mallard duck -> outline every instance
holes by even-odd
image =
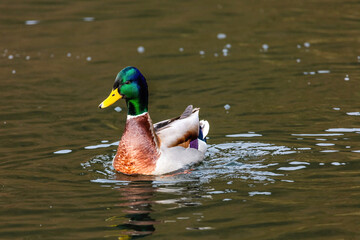
[[[130,175],[134,174],[151,175],[160,175],[172,172],[203,160],[207,147],[205,138],[209,130],[209,123],[205,120],[199,121],[199,109],[189,105],[180,116],[153,124],[148,111],[148,86],[145,78],[136,67],[126,67],[117,74],[111,93],[99,106],[99,108],[105,108],[111,105],[120,99],[125,99],[128,111],[125,129],[118,146],[117,152],[113,160],[113,167],[119,172]]]

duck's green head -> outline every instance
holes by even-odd
[[[99,106],[99,108],[105,108],[111,105],[121,98],[125,98],[128,108],[128,115],[138,115],[148,111],[148,89],[145,77],[143,76],[137,68],[133,67],[126,67],[118,73],[114,83],[113,88],[110,94]]]

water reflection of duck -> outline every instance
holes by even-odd
[[[114,226],[122,231],[120,234],[119,239],[129,239],[148,236],[152,234],[155,230],[154,224],[157,222],[149,215],[153,212],[152,207],[152,198],[154,193],[154,189],[152,185],[152,180],[148,179],[142,179],[137,177],[138,180],[134,180],[130,181],[126,184],[117,189],[121,194],[120,202],[117,206],[125,207],[123,210],[125,216],[128,220],[122,223]],[[125,175],[120,178],[124,180]]]
[[[107,99],[100,104],[98,108],[104,108],[109,106],[121,98],[125,98],[128,109],[127,119],[125,129],[118,148],[117,153],[113,160],[113,165],[116,170],[123,173],[128,174],[158,175],[172,172],[194,163],[201,161],[204,157],[205,152],[207,147],[205,137],[209,130],[209,124],[206,120],[199,121],[199,109],[188,106],[182,114],[178,117],[160,122],[153,125],[148,110],[148,89],[145,77],[141,74],[139,70],[133,67],[126,67],[118,73],[112,91]]]

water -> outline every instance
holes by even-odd
[[[3,11],[0,20],[2,36],[0,40],[0,195],[0,239],[127,239],[141,237],[153,239],[360,239],[359,204],[360,131],[359,118],[359,43],[357,38],[360,27],[357,2],[321,1],[282,2],[272,1],[243,2],[239,1],[137,1],[93,1],[77,2],[64,0],[55,2],[37,1],[3,1],[0,6]],[[127,65],[137,66],[147,78],[150,90],[150,113],[154,122],[178,115],[189,103],[201,108],[201,117],[210,121],[209,148],[204,162],[170,175],[154,177],[126,176],[114,172],[111,163],[126,118],[123,101],[101,111],[96,107],[108,95],[117,72]]]

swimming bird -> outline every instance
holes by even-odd
[[[207,148],[206,139],[210,126],[207,120],[203,120],[199,121],[199,109],[189,105],[180,116],[153,124],[148,111],[148,86],[145,78],[137,68],[133,67],[126,67],[117,74],[111,93],[99,106],[99,108],[105,108],[111,105],[120,99],[125,99],[128,111],[125,128],[118,147],[117,152],[113,160],[113,167],[119,172],[130,175],[136,174],[147,175],[160,175],[173,172],[180,169],[203,160]]]

